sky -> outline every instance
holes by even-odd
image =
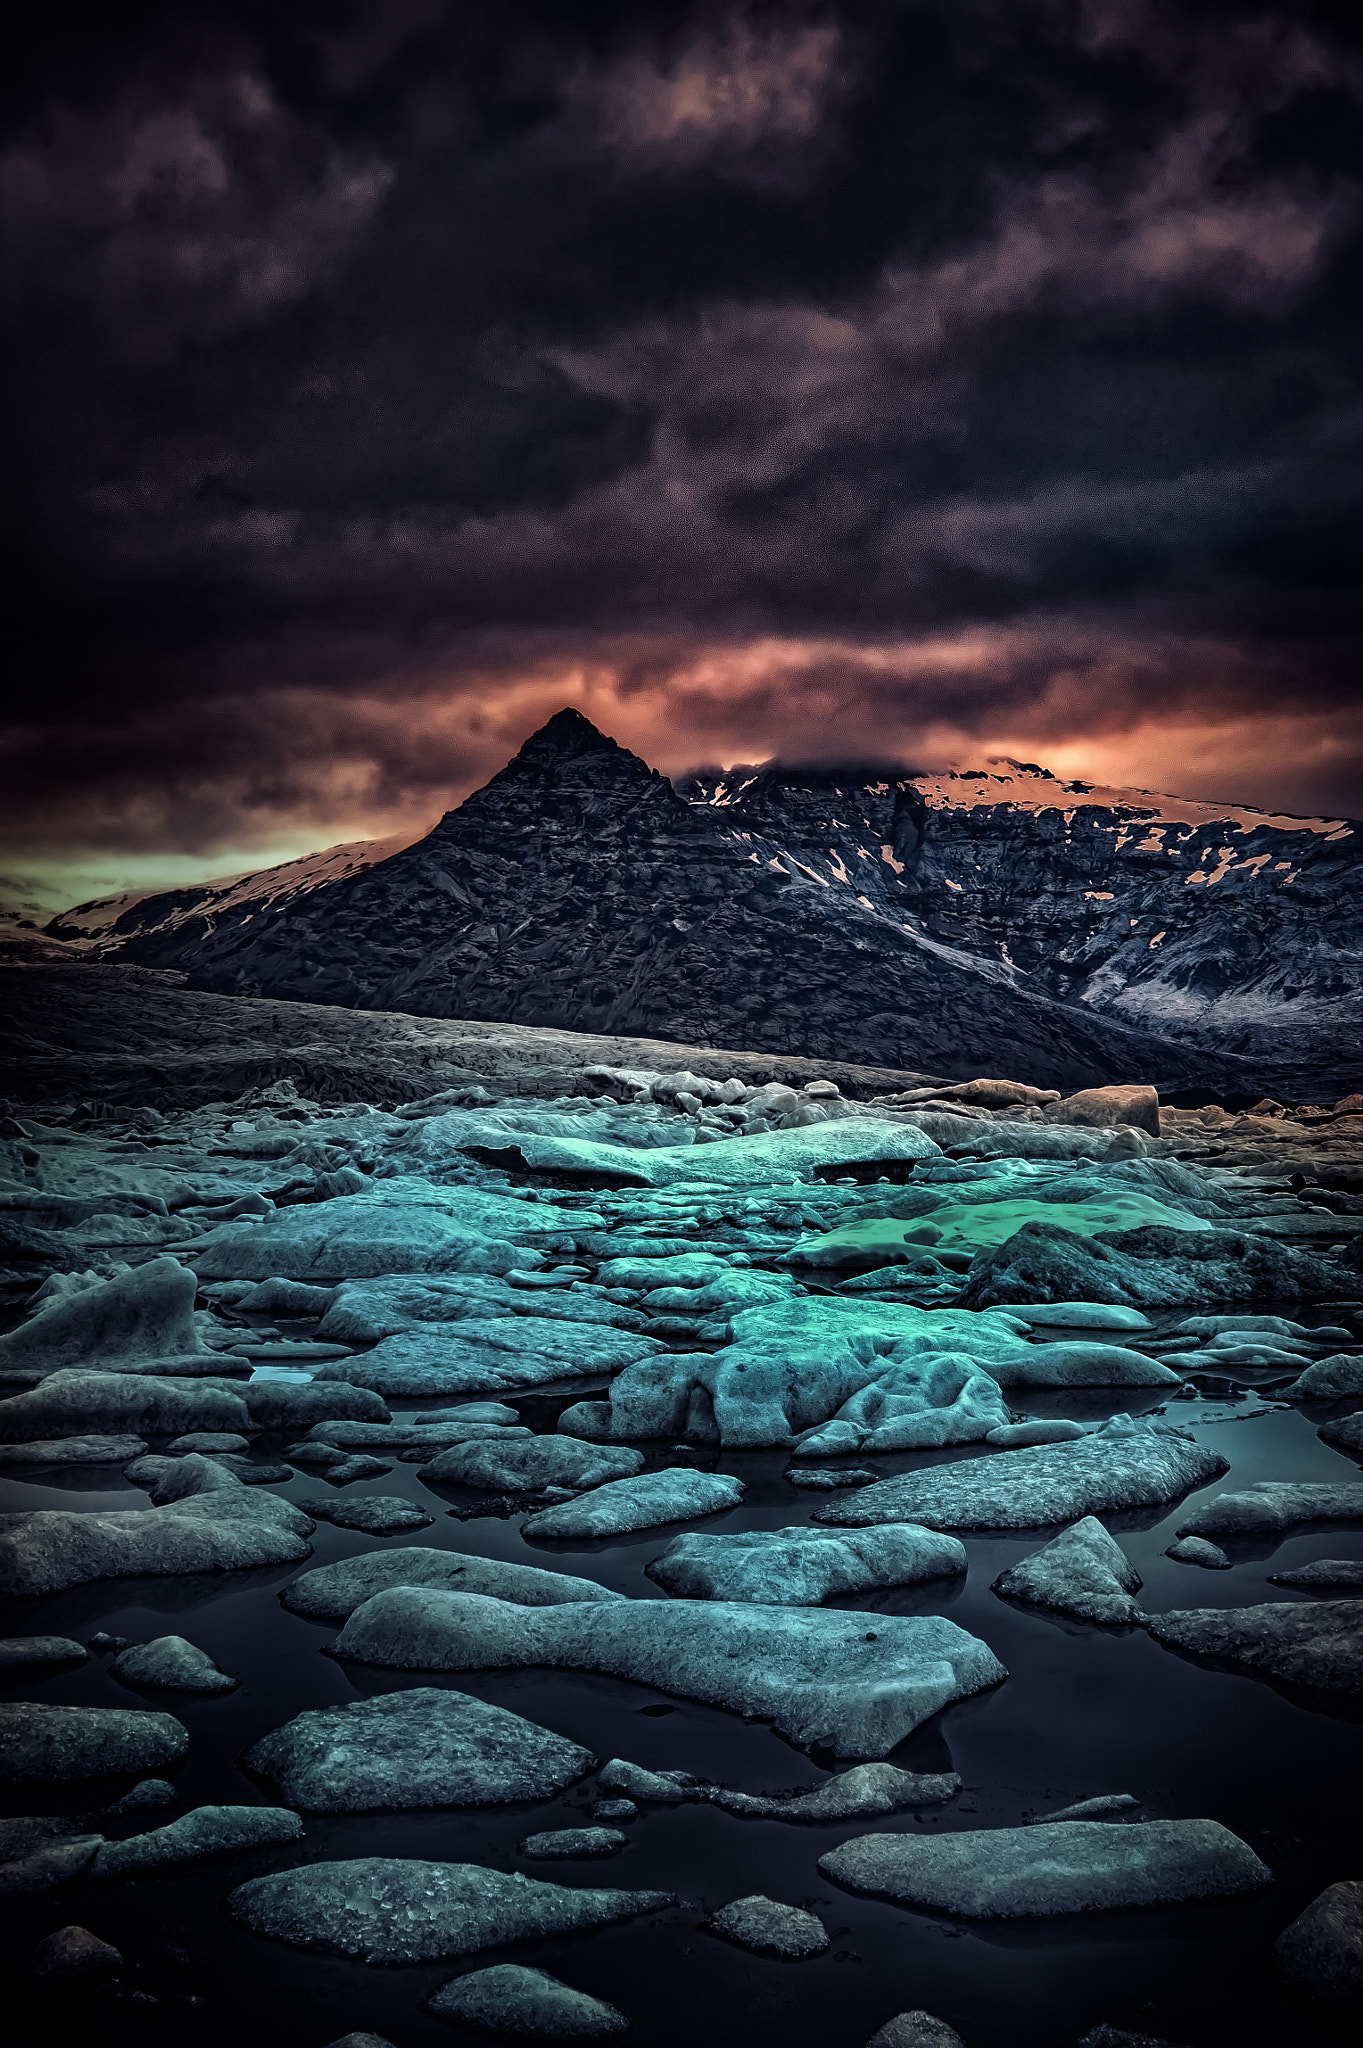
[[[337,841],[420,830],[492,773],[565,702],[666,772],[771,759],[968,767],[1005,754],[1092,779],[1312,815],[1362,812],[1363,9],[1227,0],[873,0],[847,5],[541,0],[297,0],[76,7],[52,0],[11,25],[0,86],[5,544],[13,685],[0,746],[0,894],[50,902],[256,867]]]

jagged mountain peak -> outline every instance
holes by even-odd
[[[475,803],[482,794],[520,782],[564,781],[568,783],[585,781],[600,788],[614,782],[625,785],[664,781],[661,776],[639,757],[600,730],[591,720],[573,707],[564,707],[529,737],[507,765],[465,803]]]
[[[593,754],[627,754],[614,739],[606,735],[584,714],[573,706],[564,706],[528,738],[508,766],[520,763],[543,765],[558,761],[566,761]]]
[[[512,760],[460,806],[446,814],[431,836],[435,841],[467,843],[487,831],[542,832],[567,825],[609,832],[642,805],[649,811],[654,828],[694,829],[689,807],[678,798],[667,779],[598,728],[579,710],[565,706],[530,736]]]

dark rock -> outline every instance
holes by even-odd
[[[38,1943],[33,1953],[32,1971],[43,1982],[83,1980],[103,1975],[122,1968],[124,1960],[119,1950],[81,1926],[72,1924],[62,1928]]]
[[[427,1510],[401,1497],[365,1496],[347,1501],[311,1497],[296,1504],[304,1513],[340,1528],[358,1530],[369,1534],[382,1535],[429,1526],[435,1519]]]
[[[1298,1989],[1354,2018],[1363,2018],[1363,1882],[1343,1880],[1328,1887],[1281,1934],[1274,1947],[1274,1959],[1281,1973]]]
[[[1227,1661],[1302,1687],[1354,1695],[1363,1693],[1363,1599],[1301,1603],[1268,1603],[1235,1609],[1178,1611],[1146,1617],[1152,1637],[1165,1644],[1198,1655]]]
[[[35,1839],[29,1844],[11,1839],[7,1853],[0,1861],[0,1899],[20,1899],[39,1895],[74,1882],[88,1870],[103,1842],[101,1835],[81,1832],[81,1823],[73,1822],[68,1825],[51,1824],[61,1830],[54,1839]],[[12,1837],[26,1826],[25,1822],[3,1824],[5,1833]],[[27,1824],[40,1830],[46,1823]]]
[[[296,1813],[280,1808],[223,1805],[198,1807],[162,1827],[121,1841],[104,1843],[95,1854],[90,1873],[95,1880],[112,1881],[151,1875],[241,1850],[294,1842],[303,1836],[303,1826]]]
[[[591,1818],[595,1823],[611,1824],[638,1819],[640,1809],[631,1799],[621,1798],[597,1800],[591,1808]]]
[[[1202,1537],[1194,1535],[1181,1538],[1167,1548],[1164,1554],[1175,1561],[1215,1570],[1231,1569],[1231,1560],[1219,1546]]]
[[[504,2038],[542,2041],[602,2039],[619,2035],[629,2028],[625,2016],[610,2004],[573,1989],[542,1970],[504,1963],[447,1982],[428,2001],[428,2009],[439,2017],[474,2030]]]
[[[752,1895],[734,1900],[714,1914],[707,1924],[710,1931],[744,1949],[790,1961],[802,1960],[824,1952],[830,1944],[827,1929],[815,1915],[760,1895]]]
[[[628,1845],[628,1837],[608,1825],[541,1831],[524,1838],[518,1845],[518,1854],[533,1859],[561,1860],[602,1858],[615,1855]]]
[[[224,1673],[205,1652],[179,1636],[166,1636],[121,1650],[109,1667],[111,1675],[128,1685],[208,1696],[220,1695],[236,1690],[240,1681]]]
[[[89,1652],[83,1645],[68,1638],[52,1636],[0,1639],[0,1674],[48,1668],[63,1664],[82,1663],[88,1660]]]
[[[1083,1090],[1048,1106],[1041,1112],[1047,1123],[1105,1128],[1120,1124],[1137,1127],[1156,1137],[1160,1135],[1159,1097],[1151,1085],[1130,1083]]]
[[[1104,2023],[1088,2031],[1078,2044],[1078,2048],[1175,2048],[1175,2044],[1168,2043],[1163,2037],[1156,2037],[1147,2033],[1126,2031]]]
[[[961,2038],[947,2023],[921,2010],[897,2014],[885,2023],[866,2044],[866,2048],[965,2048]]]
[[[136,1784],[122,1798],[102,1810],[104,1816],[111,1817],[162,1809],[177,1803],[178,1795],[174,1787],[167,1781],[158,1779],[143,1779]]]

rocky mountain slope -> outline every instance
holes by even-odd
[[[1342,930],[1359,834],[1346,825],[1276,820],[1182,822],[1154,803],[1112,802],[1029,769],[1004,778],[792,776],[773,769],[673,786],[573,711],[560,712],[504,769],[419,841],[356,873],[280,888],[281,869],[205,911],[148,899],[114,921],[111,950],[124,960],[184,970],[196,987],[225,993],[612,1034],[656,1036],[959,1075],[1002,1069],[1059,1088],[1140,1076],[1172,1089],[1338,1095],[1360,1063],[1337,1014],[1358,979],[1363,949]],[[1285,1029],[1234,1034],[1198,1019],[1219,971],[1227,1015],[1235,961],[1244,959],[1253,1002],[1272,1009],[1273,989],[1257,961],[1277,948],[1278,1006],[1298,1006]],[[1169,1030],[1165,982],[1150,978],[1155,955],[1193,990]],[[1251,864],[1230,861],[1238,833]]]
[[[1302,819],[1057,778],[1033,764],[997,763],[994,770],[902,778],[827,772],[808,776],[772,768],[696,777],[681,792],[762,836],[833,889],[851,889],[942,943],[1016,967],[1046,992],[1160,1034],[1223,1051],[1282,1060],[1363,1056],[1363,825],[1344,819]]]

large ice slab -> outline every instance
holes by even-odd
[[[973,1919],[1045,1917],[1227,1897],[1269,1885],[1273,1874],[1246,1844],[1226,1828],[1211,1820],[1180,1820],[1131,1825],[1079,1821],[941,1835],[869,1834],[849,1841],[819,1858],[820,1871],[852,1890]]]
[[[388,1965],[432,1961],[524,1940],[545,1938],[619,1922],[672,1904],[670,1892],[564,1887],[471,1864],[376,1857],[340,1862],[323,1862],[250,1880],[229,1895],[228,1911],[257,1933],[298,1948]]]
[[[40,1510],[12,1518],[0,1531],[0,1594],[34,1596],[108,1578],[215,1572],[293,1561],[308,1555],[313,1521],[293,1504],[258,1487],[247,1487],[216,1462],[194,1455],[167,1462],[151,1509],[99,1511]]]
[[[798,1298],[773,1301],[732,1316],[729,1344],[715,1353],[668,1353],[626,1368],[609,1390],[609,1415],[592,1410],[569,1410],[559,1428],[620,1441],[675,1436],[744,1448],[796,1444],[804,1455],[920,1449],[980,1440],[1010,1420],[999,1386],[1178,1385],[1177,1372],[1122,1346],[1080,1341],[1041,1345],[1030,1342],[1026,1327],[1005,1313],[973,1314],[858,1298]]]
[[[596,1763],[589,1751],[516,1714],[455,1691],[421,1688],[304,1712],[256,1741],[242,1759],[248,1769],[272,1783],[289,1805],[303,1811],[332,1813],[490,1804],[547,1798],[584,1776]]]
[[[1363,1482],[1286,1482],[1260,1481],[1241,1491],[1222,1493],[1199,1505],[1179,1524],[1177,1535],[1258,1535],[1280,1533],[1309,1522],[1363,1520]]]
[[[741,1311],[730,1324],[733,1341],[717,1353],[667,1353],[628,1367],[611,1386],[608,1416],[573,1409],[559,1421],[561,1430],[625,1441],[677,1437],[741,1448],[799,1445],[814,1455],[859,1449],[882,1450],[936,1447],[947,1443],[977,1441],[1009,1419],[993,1370],[1003,1356],[1035,1354],[1009,1322],[992,1317],[929,1316],[900,1304],[800,1299]]]
[[[115,1277],[44,1304],[27,1321],[0,1338],[0,1379],[33,1375],[103,1360],[199,1353],[204,1349],[194,1322],[195,1277],[170,1256],[160,1256]]]
[[[563,1435],[536,1435],[501,1444],[494,1440],[466,1442],[444,1450],[421,1469],[420,1478],[489,1491],[529,1491],[551,1485],[587,1489],[637,1474],[644,1463],[642,1454],[629,1448],[584,1443]]]
[[[693,1146],[633,1147],[551,1135],[509,1134],[506,1141],[532,1170],[600,1177],[606,1183],[662,1187],[685,1181],[733,1187],[812,1178],[816,1170],[827,1165],[889,1163],[938,1155],[939,1147],[922,1130],[904,1120],[855,1115],[847,1121],[765,1133],[697,1148]]]
[[[528,1316],[465,1320],[449,1325],[434,1325],[384,1339],[368,1352],[326,1364],[314,1375],[317,1386],[338,1382],[370,1388],[388,1398],[433,1398],[466,1393],[520,1391],[564,1378],[585,1377],[604,1378],[664,1349],[659,1339],[628,1330]]]
[[[778,1730],[802,1746],[829,1745],[839,1754],[878,1759],[944,1705],[1001,1681],[1006,1670],[984,1643],[940,1617],[877,1616],[873,1631],[862,1614],[717,1602],[639,1601],[529,1609],[469,1594],[398,1588],[373,1597],[351,1615],[334,1648],[338,1656],[391,1669],[450,1670],[544,1666],[599,1671],[774,1722]]]
[[[0,1779],[10,1781],[41,1780],[54,1782],[160,1769],[183,1758],[189,1747],[188,1730],[170,1714],[124,1708],[99,1708],[23,1701],[0,1703]]]
[[[603,1483],[584,1497],[539,1511],[524,1521],[522,1535],[536,1539],[588,1539],[614,1536],[724,1511],[737,1505],[745,1495],[745,1482],[728,1475],[702,1473],[683,1466]]]
[[[200,1430],[241,1432],[250,1428],[250,1414],[243,1392],[218,1381],[63,1368],[25,1391],[0,1401],[0,1442],[24,1442],[80,1434],[177,1435]]]
[[[314,1619],[343,1620],[375,1594],[396,1586],[429,1587],[473,1593],[527,1606],[543,1606],[584,1601],[620,1601],[627,1597],[588,1579],[518,1563],[419,1546],[410,1546],[363,1554],[305,1572],[282,1592],[282,1604],[292,1612]]]
[[[489,1274],[421,1274],[390,1275],[346,1282],[334,1291],[319,1326],[319,1337],[366,1344],[387,1337],[471,1318],[486,1321],[512,1315],[631,1329],[640,1327],[643,1319],[634,1311],[606,1300],[600,1292],[559,1287],[530,1290]]]
[[[647,1568],[648,1576],[674,1596],[788,1606],[814,1606],[835,1595],[918,1583],[932,1578],[964,1573],[967,1567],[966,1547],[954,1538],[908,1524],[891,1524],[877,1529],[841,1533],[801,1527],[719,1534],[689,1532],[678,1537]]]
[[[258,1222],[224,1224],[193,1245],[189,1259],[201,1279],[290,1279],[325,1282],[390,1274],[460,1272],[502,1274],[537,1261],[537,1256],[499,1233],[506,1221],[478,1208],[478,1191],[438,1188],[415,1180],[384,1180],[358,1194],[284,1208]]]
[[[944,1530],[1036,1527],[1115,1509],[1159,1505],[1217,1477],[1229,1469],[1226,1457],[1175,1430],[1121,1416],[1079,1441],[1019,1449],[895,1477],[825,1503],[814,1512],[818,1523],[856,1526],[907,1520]]]

